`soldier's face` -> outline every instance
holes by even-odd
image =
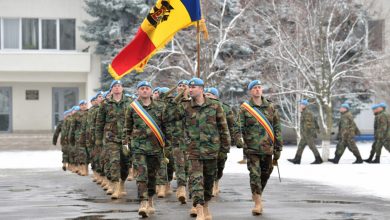
[[[112,88],[111,93],[114,94],[119,95],[117,94],[122,94],[123,88],[121,84],[115,84]]]
[[[348,110],[346,108],[342,107],[341,107],[339,111],[342,113],[346,112]]]
[[[141,86],[143,87],[138,88],[137,92],[139,97],[142,98],[150,98],[152,95],[152,89],[150,87],[146,86]]]
[[[302,111],[307,107],[305,105],[300,105],[300,111]]]
[[[157,91],[153,93],[153,98],[152,96],[153,100],[157,100],[159,97],[159,92]]]
[[[177,88],[177,92],[179,93],[183,91],[184,90],[188,90],[188,86],[184,84],[179,84]]]
[[[82,111],[88,110],[86,109],[88,108],[87,104],[82,104],[80,105],[79,106]]]
[[[202,95],[203,95],[203,87],[199,86],[196,86],[193,85],[189,86],[189,94],[192,98],[196,98]]]
[[[205,93],[205,96],[209,98],[216,99],[218,98],[214,95],[210,93]]]
[[[262,87],[259,85],[257,85],[253,87],[250,91],[251,96],[255,98],[261,97],[262,95]]]
[[[96,100],[97,104],[100,104],[103,100],[103,96],[101,95],[99,95]]]

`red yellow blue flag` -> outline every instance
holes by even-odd
[[[116,57],[112,61],[108,68],[109,73],[116,79],[119,79],[134,70],[141,72],[150,58],[160,49],[162,49],[173,37],[178,31],[191,25],[196,21],[201,20],[201,13],[200,0],[158,0],[156,4],[142,23],[137,33],[132,41],[118,53]]]

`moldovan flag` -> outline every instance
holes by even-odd
[[[162,48],[172,39],[176,32],[191,25],[196,21],[201,20],[201,15],[200,0],[158,0],[155,6],[151,10],[149,14],[142,24],[134,38],[127,46],[120,51],[109,66],[108,71],[115,79],[119,79],[133,70],[141,72],[148,61],[157,51]]]

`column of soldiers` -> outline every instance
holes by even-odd
[[[53,144],[57,144],[57,140],[60,134],[63,157],[63,170],[69,170],[83,176],[88,176],[88,167],[90,163],[93,173],[93,181],[100,185],[112,199],[119,199],[126,195],[125,182],[135,179],[140,203],[138,212],[140,216],[147,217],[155,213],[154,200],[155,193],[160,199],[172,193],[171,182],[175,177],[177,182],[176,198],[183,205],[191,198],[193,204],[189,214],[199,220],[212,219],[209,201],[220,192],[219,184],[231,145],[242,148],[248,159],[247,168],[250,172],[250,186],[255,207],[251,210],[253,215],[259,215],[263,212],[262,193],[282,150],[282,142],[279,116],[273,104],[262,96],[262,86],[259,80],[252,81],[248,86],[250,97],[245,107],[241,107],[237,119],[229,105],[218,100],[220,95],[216,88],[205,88],[203,80],[196,78],[189,80],[181,80],[171,89],[165,87],[153,89],[149,82],[143,81],[137,84],[137,96],[124,94],[121,81],[115,80],[111,83],[109,92],[98,93],[90,100],[92,107],[87,110],[87,102],[83,100],[76,106],[64,113],[64,120],[58,123],[53,139]],[[259,114],[263,117],[260,121]]]

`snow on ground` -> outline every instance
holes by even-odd
[[[390,199],[390,178],[389,174],[390,168],[390,153],[383,149],[381,159],[381,164],[351,164],[355,159],[350,151],[346,150],[339,164],[326,163],[318,165],[309,164],[314,160],[314,156],[307,146],[304,152],[301,165],[293,165],[286,160],[294,157],[296,150],[296,146],[285,146],[282,152],[282,155],[279,161],[280,170],[283,184],[283,179],[295,179],[299,181],[312,182],[337,187],[354,194],[369,195]],[[57,168],[61,167],[61,151],[4,151],[0,153],[0,169],[23,169],[28,168],[32,169]],[[236,162],[242,159],[242,149],[232,148],[227,161],[224,173],[242,173],[249,174],[246,165],[239,164]],[[357,143],[364,160],[368,157],[372,143]],[[334,155],[335,146],[331,147],[331,157],[335,156]],[[272,176],[277,177],[277,169],[274,169]]]

